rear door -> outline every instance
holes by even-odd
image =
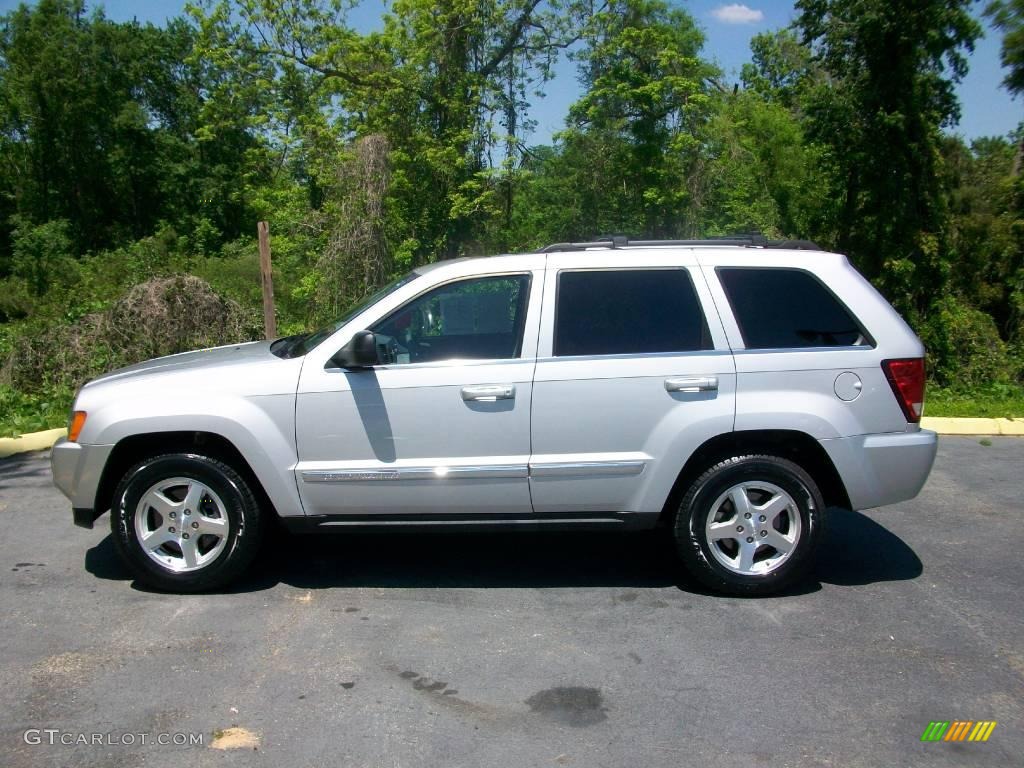
[[[705,282],[690,250],[637,249],[626,252],[553,253],[549,256],[533,400],[530,482],[534,511],[541,514],[593,511],[659,513],[686,458],[705,440],[733,429],[735,398],[735,372],[732,357]]]

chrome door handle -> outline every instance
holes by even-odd
[[[515,385],[480,385],[478,386],[466,386],[461,389],[461,396],[464,401],[470,401],[493,402],[506,399],[514,399],[515,395]]]
[[[664,383],[665,389],[669,392],[687,392],[692,393],[701,392],[718,391],[718,377],[711,377],[677,378],[672,378],[666,379]]]

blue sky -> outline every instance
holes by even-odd
[[[692,13],[707,35],[705,54],[716,61],[730,79],[735,80],[743,63],[749,60],[749,39],[759,32],[787,26],[794,16],[793,4],[787,0],[690,0],[678,3]],[[986,26],[986,34],[969,60],[970,72],[958,88],[962,109],[962,119],[955,131],[968,138],[1006,134],[1024,120],[1024,100],[1013,100],[999,85],[1004,75],[999,62],[1000,33]],[[534,100],[531,116],[538,123],[532,141],[539,144],[548,141],[552,133],[562,129],[567,108],[579,94],[574,65],[564,60],[558,67],[556,79],[546,85],[546,97]],[[105,0],[90,5],[103,5],[109,18],[121,21],[134,18],[159,24],[183,11],[184,0]],[[379,24],[382,5],[381,0],[365,0],[349,17],[355,27],[366,30]],[[0,12],[5,12],[19,5],[19,0],[0,0]],[[975,2],[975,12],[979,15],[984,2]]]

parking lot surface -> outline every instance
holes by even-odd
[[[682,574],[665,542],[650,534],[544,534],[294,537],[276,534],[248,577],[228,592],[195,596],[161,595],[136,586],[113,552],[106,515],[91,532],[72,527],[69,504],[51,485],[47,457],[31,454],[0,461],[0,614],[4,619],[0,651],[0,766],[468,766],[1020,766],[1024,757],[1024,567],[1024,439],[941,438],[937,465],[924,491],[915,501],[862,514],[833,510],[813,578],[786,596],[756,599],[725,598],[704,593]],[[921,732],[933,720],[996,720],[987,743],[921,743]],[[201,734],[203,745],[141,744],[138,734]],[[105,734],[103,744],[82,744],[80,735]]]

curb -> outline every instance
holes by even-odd
[[[5,458],[19,453],[44,450],[51,448],[58,439],[67,435],[67,431],[64,427],[40,432],[25,434],[15,438],[0,438],[0,458]]]
[[[922,428],[930,429],[945,435],[978,435],[1007,436],[1024,436],[1024,419],[992,418],[961,418],[939,417],[925,417],[920,420]]]
[[[1005,418],[973,418],[925,417],[921,420],[921,428],[933,430],[942,435],[987,436],[1024,436],[1024,418],[1011,419]],[[0,438],[0,458],[5,458],[19,453],[51,449],[58,439],[67,435],[65,427],[40,432],[25,434],[15,438]]]

